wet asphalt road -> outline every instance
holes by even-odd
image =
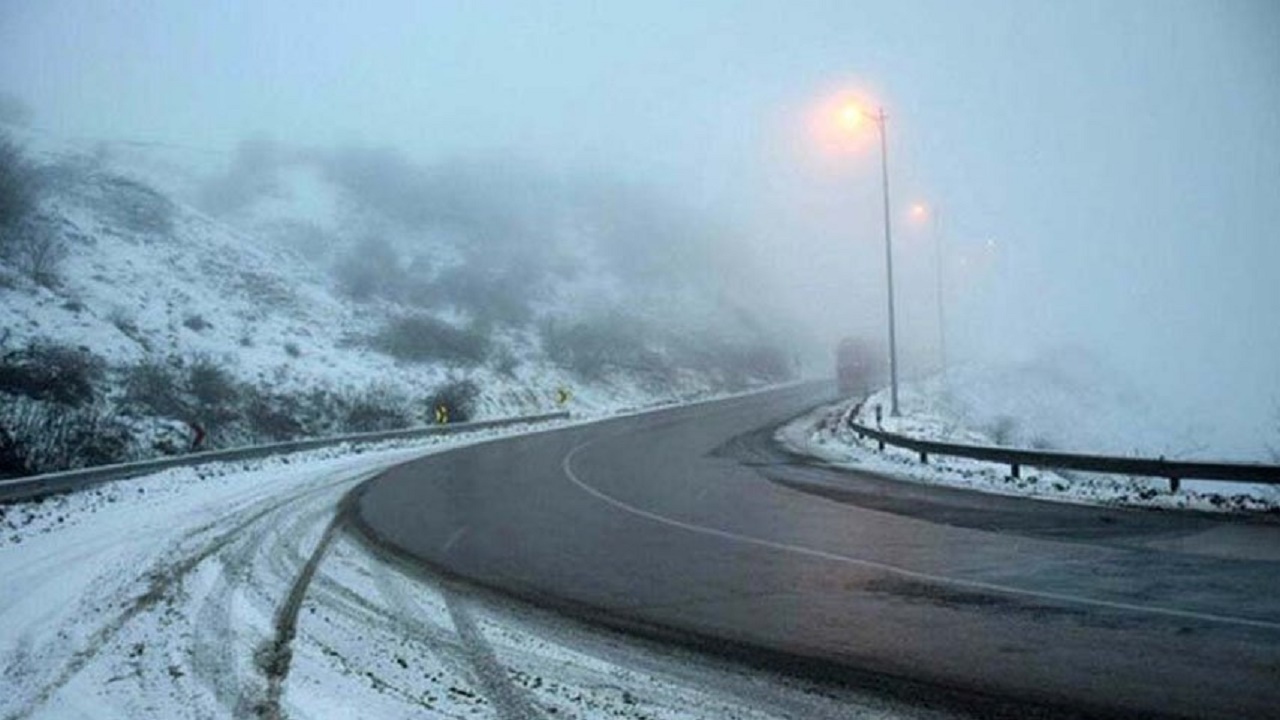
[[[836,681],[978,715],[1154,715],[1234,718],[1280,716],[1280,524],[1148,511],[1104,510],[916,486],[808,464],[779,450],[770,439],[775,425],[824,400],[831,390],[813,385],[502,440],[435,455],[395,468],[364,486],[356,501],[357,522],[380,544],[440,570],[584,617]]]

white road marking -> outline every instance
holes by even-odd
[[[1202,621],[1274,630],[1280,630],[1280,622],[1267,621],[1179,609],[1122,602],[1054,592],[1034,590],[974,580],[932,574],[877,561],[864,559],[792,544],[765,539],[679,520],[637,507],[609,495],[585,483],[572,470],[572,460],[581,451],[597,441],[593,439],[576,446],[567,453],[562,462],[562,468],[567,478],[585,492],[608,504],[633,515],[662,524],[698,534],[880,571],[905,578],[962,588],[986,591],[1053,601]]]
[[[464,525],[453,532],[442,547],[442,553],[447,554],[458,541],[465,535],[470,526]]]

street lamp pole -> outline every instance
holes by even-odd
[[[888,317],[891,393],[891,416],[899,416],[899,404],[896,335],[893,259],[891,231],[891,216],[887,157],[887,117],[882,106],[878,111],[875,119],[879,130],[882,161],[882,178],[884,209],[884,226],[888,300]]]

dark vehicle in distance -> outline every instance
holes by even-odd
[[[886,365],[883,354],[875,344],[859,337],[846,337],[839,343],[836,353],[836,373],[839,392],[844,396],[866,396],[885,383]]]

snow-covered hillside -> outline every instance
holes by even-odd
[[[1074,502],[1217,510],[1273,510],[1280,506],[1280,490],[1266,486],[1191,480],[1183,483],[1180,493],[1169,494],[1167,480],[1025,469],[1021,478],[1010,477],[1006,466],[958,458],[936,457],[921,465],[915,452],[890,446],[881,452],[874,441],[858,439],[842,421],[857,407],[856,421],[865,425],[880,426],[887,431],[911,437],[958,443],[1140,457],[1277,462],[1265,442],[1257,442],[1252,452],[1231,452],[1240,442],[1225,442],[1212,425],[1200,422],[1194,413],[1165,414],[1133,385],[1124,382],[1120,373],[1085,351],[1075,350],[1045,354],[1031,360],[1007,365],[970,365],[952,369],[945,377],[939,375],[900,384],[900,417],[891,416],[890,388],[882,388],[866,398],[848,398],[792,423],[780,433],[780,439],[794,450],[845,466],[922,482]]]
[[[1171,402],[1156,397],[1097,356],[1080,348],[1057,348],[1017,362],[969,364],[954,368],[944,377],[936,375],[900,387],[901,420],[885,419],[886,425],[911,422],[910,418],[937,417],[947,432],[974,431],[1001,445],[1122,455],[1155,456],[1182,459],[1199,458],[1265,460],[1265,448],[1256,436],[1251,451],[1241,451],[1242,444],[1217,434],[1214,427],[1189,407],[1186,412],[1170,412]],[[868,407],[881,404],[887,417],[889,404],[887,390],[868,401]]]
[[[213,446],[432,421],[435,405],[449,404],[454,419],[537,412],[557,408],[569,392],[568,408],[578,413],[602,413],[779,380],[791,369],[734,314],[719,314],[715,292],[637,294],[621,277],[602,246],[574,239],[609,234],[610,227],[583,227],[585,213],[539,228],[568,213],[565,206],[523,211],[486,203],[491,174],[427,174],[382,153],[299,155],[257,166],[242,153],[227,166],[160,147],[100,146],[93,151],[13,131],[41,190],[38,208],[26,231],[44,233],[62,256],[52,275],[37,277],[0,253],[2,427],[0,454],[12,473],[175,452],[187,447],[200,424]],[[87,433],[99,438],[89,450],[31,446],[85,443]],[[678,323],[669,312],[683,307]]]

